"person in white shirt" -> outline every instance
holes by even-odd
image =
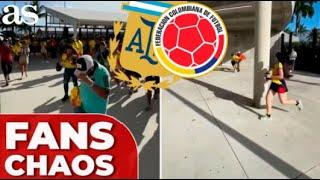
[[[289,56],[289,72],[291,76],[293,71],[294,70],[295,62],[297,58],[297,53],[293,48]]]

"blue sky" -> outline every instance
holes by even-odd
[[[313,29],[315,27],[320,28],[320,2],[318,2],[314,4],[314,8],[315,12],[314,16],[311,18],[305,18],[301,20],[301,24],[302,24],[309,30]],[[291,23],[286,26],[292,30],[296,29],[295,28],[295,19],[294,22]]]
[[[121,3],[123,2],[115,1],[65,1],[66,5],[66,7],[72,8],[83,9],[88,9],[100,11],[109,11],[118,12],[121,8]],[[301,20],[301,23],[305,26],[310,30],[315,27],[316,27],[320,28],[320,2],[314,3],[315,13],[313,17],[314,18],[305,18]],[[40,1],[41,4],[44,5],[51,7],[64,7],[64,1]],[[4,7],[5,5],[14,4],[14,1],[0,1],[0,7]],[[288,27],[292,30],[294,30],[295,26],[295,19],[293,22],[289,23],[287,27]],[[16,1],[17,6],[22,6],[26,3],[31,1]],[[39,21],[40,24],[42,24],[42,21]]]

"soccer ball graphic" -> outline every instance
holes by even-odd
[[[203,64],[208,61],[210,57],[214,54],[216,45],[216,33],[210,22],[206,19],[200,15],[190,13],[184,14],[178,16],[169,23],[164,31],[163,38],[163,43],[167,56],[173,61],[180,66],[193,68]]]

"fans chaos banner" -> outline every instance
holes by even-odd
[[[127,128],[113,117],[95,114],[67,115],[66,114],[60,115],[31,114],[29,115],[0,115],[0,148],[1,153],[0,160],[0,178],[7,179],[19,178],[30,179],[58,179],[76,179],[83,178],[87,179],[124,178],[138,178],[138,160],[137,147],[134,138]]]

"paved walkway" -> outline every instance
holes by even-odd
[[[20,75],[17,71],[17,66],[11,76],[11,82],[9,87],[3,87],[5,83],[2,72],[0,75],[0,113],[73,113],[72,106],[68,103],[63,103],[59,100],[64,96],[62,72],[56,72],[55,67],[55,60],[50,60],[50,63],[43,63],[38,57],[31,57],[30,64],[30,71],[27,79],[19,80]],[[149,112],[144,111],[147,101],[143,90],[141,88],[137,93],[132,95],[131,97],[127,96],[128,92],[128,88],[119,88],[113,87],[111,92],[108,110],[108,114],[112,115],[126,124],[133,134],[139,147],[140,155],[140,178],[155,178],[159,177],[159,105],[159,101],[154,101],[154,109]],[[70,81],[70,91],[73,85]]]
[[[223,64],[222,68],[206,76],[192,80],[182,80],[178,82],[168,90],[163,92],[162,121],[161,120],[162,130],[161,138],[162,144],[162,166],[163,178],[320,178],[320,91],[320,75],[300,72],[296,72],[293,78],[287,81],[289,92],[289,97],[303,99],[305,110],[300,112],[294,107],[280,105],[277,97],[272,121],[260,121],[258,117],[265,114],[265,110],[252,108],[253,86],[253,62],[248,60],[242,64],[242,69],[240,73],[234,73],[227,70],[232,67],[229,63]]]

